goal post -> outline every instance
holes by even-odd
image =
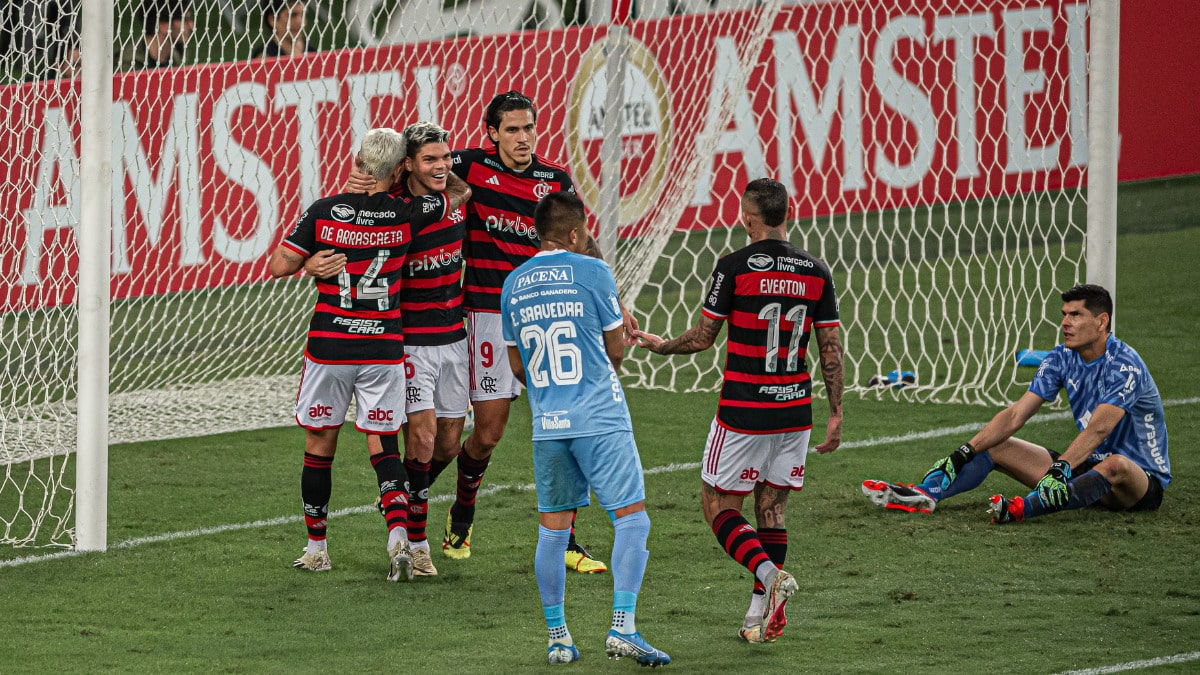
[[[1058,336],[1046,304],[1063,288],[1111,268],[1115,216],[1117,0],[820,1],[699,0],[590,3],[563,1],[309,0],[303,33],[291,34],[284,16],[263,16],[250,0],[166,0],[146,31],[138,0],[84,0],[79,13],[67,2],[44,2],[20,49],[0,56],[0,144],[11,158],[0,189],[0,332],[0,544],[105,549],[107,445],[289,425],[313,290],[310,279],[270,280],[266,258],[306,205],[342,185],[351,154],[369,128],[432,120],[450,129],[454,147],[486,146],[482,108],[499,91],[520,89],[538,104],[538,154],[570,171],[615,272],[624,302],[646,329],[675,336],[695,323],[715,260],[747,243],[739,221],[739,195],[747,180],[767,175],[784,183],[792,197],[788,235],[831,265],[839,289],[848,389],[869,396],[995,404],[1008,399],[1021,376],[1012,356],[1022,348],[1047,348]],[[718,351],[668,359],[633,350],[624,363],[627,386],[689,391],[716,390],[724,356]],[[893,370],[914,370],[917,382],[903,389],[865,389],[869,376]],[[163,68],[125,68],[113,51],[145,56],[151,46]],[[77,42],[85,53],[81,74],[61,62]],[[260,56],[277,29],[288,57]],[[494,224],[529,231],[531,223]]]

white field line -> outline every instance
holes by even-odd
[[[1066,671],[1057,675],[1101,675],[1148,668],[1200,660],[1200,651],[1184,653],[1171,656],[1159,657],[1108,666]]]
[[[109,546],[110,550],[128,549],[144,545],[219,534],[255,528],[304,522],[299,514],[249,522],[238,523],[131,539],[117,542]],[[874,447],[961,434],[982,428],[982,422],[894,436],[868,439],[841,444],[842,449]],[[53,560],[75,557],[89,553],[71,550],[0,561],[0,569]],[[644,473],[649,475],[699,469],[699,461],[664,465],[645,469]],[[504,490],[531,491],[535,488],[533,484],[493,485],[479,490],[479,496],[487,496]],[[377,509],[373,504],[336,510],[329,513],[329,518],[373,512]],[[1070,419],[1070,412],[1055,412],[1036,416],[1028,424]],[[1186,406],[1200,403],[1200,396],[1163,402],[1165,407]],[[430,503],[448,502],[454,497],[450,493],[430,498]]]

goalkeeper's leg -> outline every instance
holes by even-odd
[[[1024,515],[1026,519],[1060,511],[1077,509],[1099,503],[1114,510],[1155,510],[1161,502],[1161,485],[1130,460],[1120,455],[1113,455],[1068,481],[1068,500],[1063,506],[1057,508],[1044,503],[1036,490],[1025,497]],[[1087,463],[1079,469],[1087,469]]]

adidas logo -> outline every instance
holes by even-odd
[[[486,182],[488,184],[497,186],[501,184],[500,183],[497,176],[492,175]]]

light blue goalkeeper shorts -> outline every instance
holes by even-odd
[[[590,503],[589,488],[594,491],[601,506],[611,512],[645,499],[644,481],[640,459],[632,431],[620,431],[601,435],[569,439],[538,440],[533,442],[533,452],[536,488],[539,512],[557,512],[585,506]]]

